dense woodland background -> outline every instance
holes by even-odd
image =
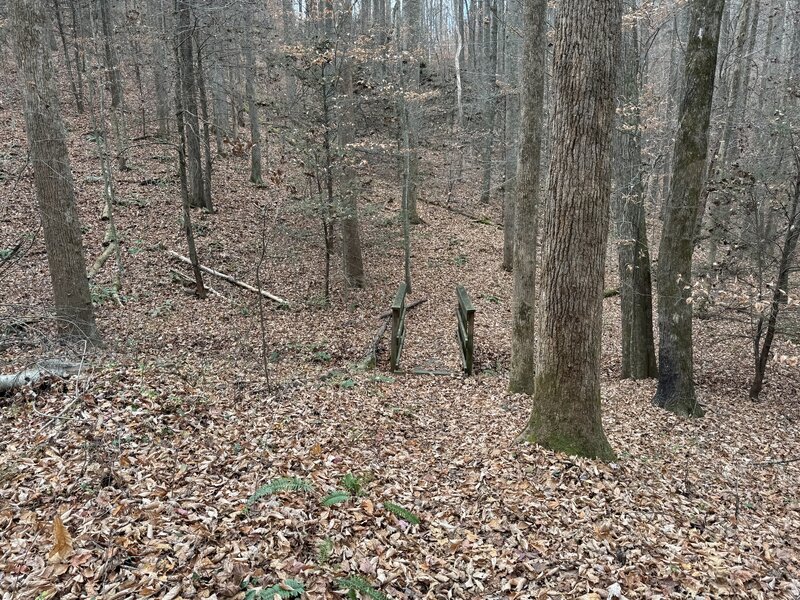
[[[398,1],[7,0],[1,4],[0,187],[0,593],[3,598],[516,598],[800,598],[800,439],[800,314],[796,292],[800,219],[800,0],[595,1],[433,0]],[[456,333],[456,285],[464,285],[476,308],[474,374],[463,374]],[[389,369],[390,306],[401,282],[408,288],[405,344],[397,372]]]

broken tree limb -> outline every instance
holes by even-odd
[[[427,298],[422,298],[417,300],[406,305],[406,311],[407,311],[427,301]],[[380,314],[377,318],[381,319],[390,317],[392,314],[392,310]]]
[[[10,391],[23,386],[34,383],[47,376],[52,375],[64,378],[79,373],[80,366],[72,363],[67,363],[55,361],[47,361],[25,370],[10,374],[0,374],[0,391]]]
[[[170,273],[182,281],[194,287],[195,283],[193,279],[174,269],[170,269]],[[205,288],[214,295],[219,297],[230,303],[232,301],[218,291],[211,287],[206,285]]]
[[[203,265],[199,265],[200,270],[204,272],[215,276],[225,280],[234,285],[255,293],[260,294],[264,297],[269,299],[282,305],[289,305],[288,301],[274,295],[264,290],[261,290],[246,283],[240,281],[229,275],[225,274]],[[174,258],[188,265],[192,264],[190,259],[173,251],[168,250],[168,254]]]

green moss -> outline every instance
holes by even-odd
[[[555,373],[539,373],[536,378],[534,404],[528,424],[520,439],[533,444],[538,444],[548,449],[567,454],[610,461],[616,458],[604,434],[601,423],[596,423],[593,415],[595,411],[589,408],[582,411],[564,410],[574,399],[565,397],[569,392],[560,388]],[[584,400],[588,403],[599,402],[599,398]]]

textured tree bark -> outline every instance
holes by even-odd
[[[546,39],[546,0],[535,0],[524,4],[522,11],[522,28],[524,35],[521,71],[519,164],[517,169],[518,177],[515,193],[515,204],[512,318],[512,349],[509,392],[533,394],[535,371],[536,263],[538,230],[538,209],[541,185],[541,152],[544,122],[543,117]]]
[[[59,109],[59,102],[47,40],[50,25],[44,0],[13,0],[8,4],[23,97],[26,128],[34,174],[34,179],[44,235],[58,327],[62,334],[80,337],[92,343],[99,343],[99,337],[95,322],[81,237],[81,226],[75,204],[73,181],[65,136],[65,130]]]
[[[201,207],[205,206],[203,194],[203,182],[196,84],[192,33],[193,25],[191,24],[192,12],[191,0],[176,0],[178,17],[177,22],[176,42],[178,47],[181,77],[178,84],[181,88],[183,107],[181,111],[186,143],[185,148],[185,156],[187,172],[189,203],[191,207]]]
[[[621,0],[567,0],[560,4],[556,27],[553,90],[553,144],[546,206],[544,214],[540,304],[538,308],[537,358],[533,409],[522,438],[553,450],[589,457],[612,459],[614,455],[602,429],[600,389],[600,359],[602,324],[603,283],[611,188],[611,136],[614,113],[613,97],[621,34]]]
[[[346,282],[351,287],[359,288],[364,286],[364,271],[360,238],[358,211],[358,187],[355,170],[352,164],[350,144],[354,142],[355,117],[353,87],[353,67],[350,55],[353,31],[352,6],[350,0],[344,0],[341,7],[340,26],[340,35],[342,39],[342,47],[339,54],[340,58],[339,77],[341,100],[341,111],[338,127],[338,136],[339,154],[342,160],[342,166],[340,172],[339,193],[342,213],[341,226],[343,257],[343,268]]]
[[[483,150],[482,162],[483,172],[482,178],[481,203],[489,203],[491,196],[492,164],[492,155],[497,107],[497,92],[498,88],[497,79],[498,55],[498,28],[499,20],[496,5],[497,0],[493,0],[490,12],[492,21],[489,35],[487,68],[489,72],[486,77],[487,81],[485,105],[486,121],[486,138]]]
[[[171,116],[170,111],[169,84],[167,72],[167,44],[168,34],[163,6],[154,1],[150,8],[152,12],[151,21],[151,27],[153,32],[152,41],[152,50],[154,59],[153,70],[153,78],[156,106],[157,136],[163,140],[169,139],[170,125]]]
[[[253,50],[252,38],[253,34],[251,8],[245,7],[245,27],[243,48],[245,57],[246,79],[245,83],[251,134],[251,158],[250,181],[257,185],[263,185],[262,171],[261,138],[258,107],[257,108],[255,85],[257,74]]]
[[[504,61],[505,77],[508,89],[505,99],[505,155],[504,178],[503,227],[504,240],[502,268],[507,271],[513,271],[515,210],[517,193],[517,168],[519,149],[519,113],[520,99],[518,90],[519,70],[519,39],[518,28],[520,21],[519,2],[509,1],[506,10],[504,28],[505,32]]]
[[[639,62],[638,21],[632,20],[624,27],[617,96],[618,100],[617,120],[614,136],[615,191],[612,203],[618,248],[622,336],[622,378],[645,379],[657,376],[656,359],[653,336],[651,274],[641,173],[642,164],[639,103]],[[635,11],[635,4],[630,8]]]
[[[197,85],[199,94],[200,108],[203,124],[203,156],[204,160],[203,179],[203,203],[208,212],[214,213],[214,209],[212,195],[212,161],[210,135],[210,122],[208,108],[208,100],[205,80],[205,74],[198,31],[195,29],[194,34],[194,38],[197,51]]]
[[[107,78],[111,92],[111,117],[114,130],[117,148],[117,156],[118,170],[123,171],[128,170],[127,159],[127,146],[128,142],[126,121],[125,117],[123,88],[119,70],[119,61],[114,47],[113,30],[111,22],[111,9],[108,0],[99,0],[99,10],[103,35],[105,68],[107,72]]]
[[[685,93],[679,113],[679,128],[676,136],[670,192],[659,251],[658,272],[659,380],[653,403],[678,414],[702,417],[703,411],[696,399],[693,375],[692,321],[691,290],[694,237],[700,197],[703,185],[708,143],[708,134],[716,68],[720,25],[724,0],[693,0],[690,4],[690,24],[685,63]]]
[[[407,190],[407,210],[410,223],[419,224],[423,222],[418,213],[417,205],[418,191],[420,182],[418,153],[420,124],[419,122],[420,102],[418,98],[414,97],[404,102],[407,113],[409,150],[407,176],[405,183]],[[407,32],[406,40],[404,45],[408,55],[405,66],[407,72],[405,76],[405,91],[417,95],[420,90],[420,64],[419,57],[420,47],[419,43],[420,37],[421,15],[420,0],[406,0],[404,7],[404,15]]]

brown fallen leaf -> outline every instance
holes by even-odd
[[[72,553],[73,549],[72,539],[60,516],[56,515],[54,519],[53,527],[54,541],[54,546],[48,554],[48,561],[56,563],[66,559]]]

